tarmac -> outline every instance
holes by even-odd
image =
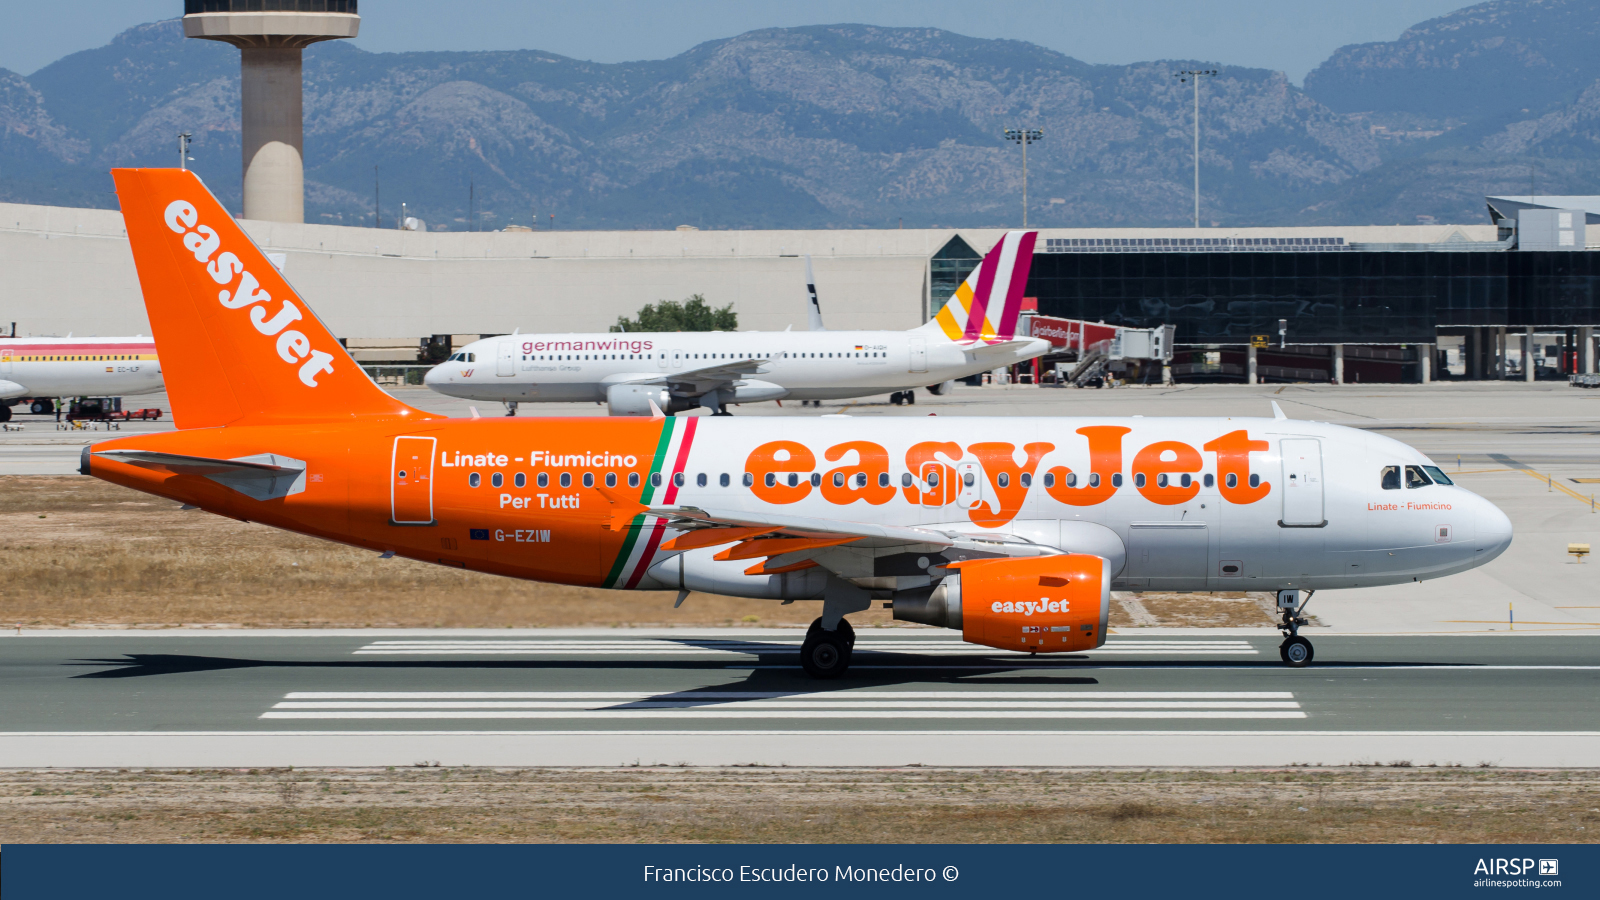
[[[0,767],[488,766],[766,765],[771,766],[1198,766],[1397,765],[1600,766],[1600,663],[1587,636],[1516,635],[1426,636],[1317,635],[1314,665],[1292,670],[1278,660],[1276,636],[1257,633],[1115,634],[1099,651],[1041,656],[989,650],[929,628],[861,631],[851,670],[837,682],[814,682],[798,669],[799,629],[670,630],[592,629],[521,631],[31,631],[0,637]]]

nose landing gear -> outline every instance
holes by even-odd
[[[1303,601],[1299,590],[1279,590],[1277,602],[1283,618],[1279,627],[1286,639],[1280,644],[1280,657],[1287,666],[1298,668],[1308,666],[1314,658],[1314,649],[1310,641],[1298,635],[1298,628],[1309,621],[1301,615],[1315,591],[1307,590]]]

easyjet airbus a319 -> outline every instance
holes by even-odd
[[[816,677],[836,677],[848,668],[854,638],[845,616],[886,600],[895,618],[958,629],[967,641],[1016,652],[1084,652],[1105,642],[1111,590],[1277,590],[1283,615],[1282,658],[1292,666],[1311,662],[1312,647],[1298,632],[1309,591],[1433,579],[1481,565],[1505,551],[1513,536],[1505,514],[1457,485],[1415,449],[1384,437],[1332,425],[1278,418],[675,418],[441,418],[405,406],[376,387],[194,175],[180,170],[116,170],[115,179],[179,431],[117,438],[84,449],[84,473],[221,514],[430,563],[528,579],[620,589],[702,591],[763,600],[819,601],[821,612],[802,645],[801,664]]]

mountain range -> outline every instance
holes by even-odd
[[[1028,148],[1028,222],[1043,226],[1173,226],[1191,222],[1193,86],[1173,74],[1185,69],[1218,69],[1201,83],[1202,221],[1219,225],[1482,222],[1484,194],[1600,193],[1600,57],[1590,51],[1600,33],[1600,5],[1580,0],[1494,0],[1416,25],[1394,41],[1341,47],[1297,88],[1282,73],[1189,59],[1095,66],[1026,42],[974,39],[941,30],[842,25],[762,30],[707,43],[668,59],[600,65],[538,51],[369,53],[343,41],[308,48],[304,70],[307,221],[372,226],[376,193],[384,227],[393,227],[401,210],[449,230],[527,225],[562,228],[778,228],[1018,225],[1022,219],[1022,151],[1002,136],[1004,128],[1039,128],[1045,136]],[[175,163],[178,131],[193,133],[192,165],[225,202],[238,209],[240,163],[238,50],[184,37],[177,19],[134,27],[103,47],[72,54],[26,77],[0,69],[0,200],[114,208],[109,167]]]

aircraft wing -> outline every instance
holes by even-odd
[[[768,360],[748,358],[739,360],[729,360],[701,368],[663,373],[646,373],[639,376],[628,376],[618,379],[630,384],[665,384],[675,396],[698,396],[723,387],[731,387],[733,383],[749,376],[764,374],[770,371]]]
[[[1058,555],[1063,551],[1008,535],[990,534],[980,535],[918,527],[892,526],[741,510],[716,510],[687,506],[649,507],[645,513],[665,519],[672,528],[687,532],[662,545],[662,550],[679,551],[729,544],[734,545],[713,557],[720,560],[761,559],[746,574],[773,574],[820,566],[847,578],[868,577],[873,570],[872,561],[881,557],[910,553],[938,555],[950,562],[975,558]]]

